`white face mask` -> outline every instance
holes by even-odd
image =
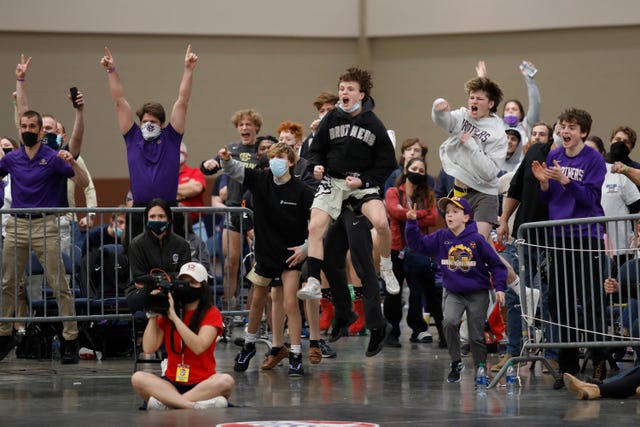
[[[185,158],[184,154],[180,154],[180,163],[181,165],[184,164],[185,160]]]
[[[161,132],[161,127],[153,122],[146,122],[141,125],[141,130],[143,138],[147,141],[152,141],[156,139],[160,136]]]

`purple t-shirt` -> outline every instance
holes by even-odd
[[[158,197],[170,201],[175,201],[177,196],[178,181],[180,162],[180,144],[182,140],[182,135],[176,132],[170,124],[163,128],[159,139],[153,142],[145,142],[138,124],[134,123],[130,130],[124,136],[126,146],[131,189],[134,202],[138,204],[145,204],[153,199]]]
[[[33,159],[29,159],[23,146],[7,154],[0,160],[0,175],[11,174],[12,178],[11,182],[12,208],[59,207],[63,205],[60,196],[60,187],[66,184],[67,179],[75,176],[72,167],[66,162],[57,156],[58,152],[42,144]]]
[[[554,161],[558,162],[563,172],[570,180],[569,185],[563,186],[556,180],[550,180],[548,192],[539,190],[540,198],[549,205],[549,220],[556,220],[605,216],[601,203],[601,190],[606,172],[605,160],[600,153],[586,145],[575,157],[569,157],[563,148],[557,148],[549,152],[546,161],[546,165],[554,165]],[[598,223],[596,227],[586,224],[570,226],[566,225],[561,228],[553,227],[553,234],[559,236],[563,233],[565,237],[578,236],[602,238],[603,231],[602,224]]]

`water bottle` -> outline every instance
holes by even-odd
[[[506,392],[508,396],[512,396],[516,394],[517,381],[517,377],[516,372],[511,361],[509,361],[507,366],[506,375],[506,379],[505,383],[506,387]]]
[[[477,395],[482,397],[486,396],[486,394],[488,383],[488,378],[487,378],[485,365],[484,363],[480,363],[477,370],[476,375],[476,391]]]
[[[55,334],[52,338],[51,348],[52,352],[52,360],[60,360],[61,358],[61,343],[57,334]]]

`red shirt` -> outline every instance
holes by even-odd
[[[400,251],[406,246],[404,242],[404,227],[407,220],[406,216],[407,210],[407,196],[404,183],[399,187],[390,187],[387,191],[385,197],[385,202],[388,215],[390,219],[390,228],[392,235],[391,249]],[[435,226],[438,214],[435,202],[430,209],[417,209],[416,213],[418,224],[422,232],[426,234],[429,226]],[[402,194],[402,200],[400,200],[400,191]]]
[[[189,366],[189,376],[188,381],[184,384],[196,384],[201,382],[210,377],[216,373],[216,364],[214,353],[217,340],[215,338],[209,348],[199,355],[194,354],[190,347],[184,346],[184,354],[180,354],[182,349],[183,343],[177,329],[174,328],[174,344],[175,350],[179,353],[174,353],[171,347],[170,335],[172,322],[166,316],[159,316],[157,320],[159,327],[164,331],[164,343],[168,356],[168,364],[165,374],[168,379],[175,381],[177,365],[182,363]],[[201,322],[201,326],[208,325],[213,326],[217,328],[218,336],[223,332],[223,322],[221,312],[215,307],[211,307],[206,314]],[[195,310],[185,311],[183,321],[188,326]]]
[[[206,185],[205,177],[199,168],[192,168],[184,164],[180,170],[178,180],[178,186],[186,183],[193,179],[194,180],[201,183],[203,187],[202,191],[198,194],[196,196],[179,201],[181,205],[189,207],[200,206],[204,206],[204,196]],[[194,222],[198,221],[198,212],[193,212],[189,215]]]

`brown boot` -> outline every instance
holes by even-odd
[[[568,389],[573,392],[577,394],[579,398],[583,400],[587,400],[596,399],[601,397],[599,388],[597,385],[584,382],[578,379],[570,374],[564,372],[563,376],[564,382]]]

